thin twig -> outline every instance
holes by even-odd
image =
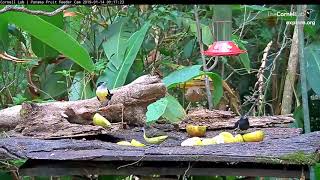
[[[206,70],[211,71],[215,68],[218,63],[218,57],[215,57],[215,59],[213,65]]]
[[[132,163],[127,164],[117,167],[117,171],[118,170],[125,167],[134,165],[140,162],[145,156],[142,156],[140,159]]]
[[[245,26],[246,18],[246,5],[244,5],[244,14],[243,19],[244,17],[244,24],[243,22],[242,26],[239,36],[241,38],[243,31],[243,30]],[[249,14],[247,18],[250,17],[250,14]]]
[[[263,52],[263,58],[262,58],[260,67],[258,71],[257,76],[258,79],[256,83],[255,82],[254,91],[250,99],[248,100],[254,100],[254,101],[248,112],[245,114],[249,115],[253,109],[258,103],[260,104],[262,103],[263,95],[263,90],[265,86],[264,85],[264,77],[263,75],[266,68],[265,68],[268,55],[268,53],[271,47],[272,43],[272,41],[270,41],[267,45]],[[258,95],[258,96],[256,99],[255,96]],[[259,90],[255,91],[257,89]]]
[[[197,5],[194,5],[194,13],[196,21],[197,33],[197,37],[200,49],[200,51],[203,52],[204,48],[203,47],[202,41],[202,37],[201,33],[199,17],[198,12]],[[205,85],[207,96],[208,103],[209,107],[209,110],[212,110],[213,108],[212,95],[210,89],[210,83],[208,77],[209,76],[205,76]],[[203,64],[203,68],[205,72],[208,72],[208,69],[206,65],[206,62],[204,54],[202,53],[201,52],[201,58],[202,58]]]
[[[15,78],[14,80],[7,85],[4,86],[0,91],[0,93],[5,89],[12,85],[16,80]]]
[[[189,170],[191,166],[190,162],[189,161],[188,167],[184,173],[182,179],[185,180],[186,179],[186,175]]]
[[[262,12],[264,11],[260,11],[255,14],[257,15],[254,15],[250,20],[251,12],[249,14],[244,22],[240,25],[238,29],[237,29],[231,34],[234,34],[238,32],[238,31],[243,29],[245,25],[249,24],[251,21],[255,20],[258,15]],[[261,6],[264,7],[265,7],[265,5]],[[240,38],[242,37],[240,36],[239,36]],[[245,17],[245,14],[244,15]]]
[[[64,5],[57,9],[51,12],[44,11],[38,10],[31,10],[24,7],[20,7],[12,5],[8,5],[1,9],[0,10],[0,14],[10,11],[23,12],[28,14],[37,15],[53,16],[58,14],[58,13],[62,12],[67,9],[76,6],[74,5]]]
[[[283,32],[283,36],[284,36],[282,40],[282,44],[279,51],[278,50],[277,54],[270,65],[265,69],[269,69],[270,66],[271,68],[271,69],[268,77],[266,78],[265,83],[266,85],[264,91],[264,96],[262,97],[264,98],[267,92],[270,80],[274,70],[276,66],[277,59],[279,58],[282,53],[283,49],[284,50],[288,43],[287,39],[288,39],[286,34],[288,27],[288,23],[285,27],[285,28]],[[260,112],[262,111],[262,107],[260,107]],[[262,102],[264,101],[264,100],[263,98]]]

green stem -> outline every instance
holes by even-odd
[[[307,82],[305,69],[306,65],[306,61],[304,59],[304,37],[303,24],[301,23],[304,19],[304,15],[301,15],[303,11],[303,5],[297,5],[297,12],[298,16],[297,19],[297,23],[298,29],[297,27],[298,41],[298,50],[300,65],[300,71],[301,77],[300,75],[301,87],[302,97],[302,101],[304,116],[304,127],[305,133],[307,133],[311,132],[310,126],[309,109],[308,105]]]

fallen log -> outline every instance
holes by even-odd
[[[204,125],[208,127],[206,128],[212,130],[227,129],[233,129],[235,122],[241,118],[238,116],[234,116],[236,115],[229,111],[214,110],[202,109],[196,109],[188,113],[187,118],[180,122],[179,125],[180,129],[185,129],[187,124],[200,125]],[[264,116],[259,117],[249,116],[250,127],[287,127],[295,121],[291,113],[287,115]]]
[[[97,111],[109,120],[114,123],[123,121],[128,124],[135,125],[143,125],[145,122],[145,116],[148,105],[165,96],[166,92],[166,88],[159,77],[156,76],[144,75],[127,85],[110,91],[114,94],[108,105],[104,107],[100,107],[101,105],[97,98],[93,98],[85,100],[62,102],[55,102],[35,104],[31,103],[25,103],[20,106],[17,106],[6,109],[0,111],[0,127],[11,128],[14,126],[14,131],[24,136],[28,136],[45,139],[58,138],[62,138],[78,136],[85,136],[89,135],[100,134],[106,131],[112,131],[112,129],[107,129],[97,126],[92,126],[92,117]]]

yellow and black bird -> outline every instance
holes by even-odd
[[[234,128],[236,129],[243,130],[241,131],[246,130],[250,128],[249,120],[247,116],[248,115],[243,115],[245,116],[241,116],[240,118],[235,124]]]
[[[111,99],[113,95],[112,93],[111,95],[111,93],[107,87],[107,83],[105,82],[100,82],[97,84],[96,95],[98,100],[103,104],[108,103]]]

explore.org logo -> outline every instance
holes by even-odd
[[[293,17],[301,16],[305,16],[306,18],[306,20],[304,21],[296,21],[294,20],[290,21],[286,21],[286,24],[293,25],[299,24],[310,25],[314,26],[315,24],[315,20],[313,20],[309,19],[311,15],[311,13],[315,10],[309,9],[306,10],[306,11],[300,14],[299,14],[296,12],[285,12],[281,11],[275,12],[268,12],[268,16],[286,17],[295,16]]]

